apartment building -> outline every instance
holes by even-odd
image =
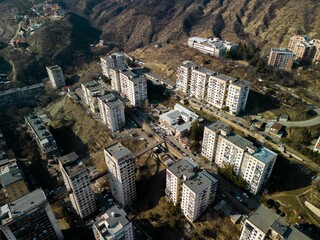
[[[270,177],[272,171],[277,157],[277,154],[270,150],[264,147],[258,148],[251,142],[244,138],[230,131],[230,128],[225,124],[219,121],[216,121],[205,127],[204,132],[202,146],[202,155],[212,162],[214,162],[219,167],[231,165],[235,174],[242,177],[247,183],[246,187],[252,194],[257,194]]]
[[[88,174],[88,168],[84,165],[75,152],[66,155],[59,158],[59,165],[64,181],[66,187],[68,192],[70,192],[69,197],[73,207],[77,213],[81,218],[85,218],[96,211],[96,207],[95,198],[94,194],[90,187],[90,180]]]
[[[108,127],[111,131],[116,131],[122,128],[125,124],[125,113],[124,111],[125,107],[123,103],[123,102],[118,99],[112,94],[108,94],[103,96],[98,97],[98,99],[100,114],[102,120]]]
[[[120,53],[114,53],[110,54],[105,57],[101,57],[100,59],[102,71],[102,74],[107,77],[110,78],[110,71],[109,73],[110,68],[119,69],[119,70],[126,69],[125,57],[124,54]]]
[[[45,126],[41,118],[33,114],[32,114],[25,117],[25,121],[28,127],[30,132],[35,139],[39,147],[44,155],[49,156],[58,152],[58,148],[55,140],[52,135],[49,131]]]
[[[313,39],[313,41],[312,39],[310,43],[314,46],[314,47],[312,55],[312,62],[315,63],[319,63],[320,59],[320,39]]]
[[[1,168],[0,175],[0,179],[2,187],[2,191],[3,191],[10,201],[14,201],[19,198],[20,198],[29,193],[29,191],[25,181],[22,175],[21,171],[17,165],[16,161],[12,161],[12,162],[6,165],[5,167]]]
[[[282,221],[279,216],[261,204],[258,209],[254,212],[252,212],[250,216],[246,219],[241,233],[240,240],[283,240],[287,239],[288,240],[292,239],[293,240],[312,240],[305,235],[296,228],[287,224]]]
[[[116,206],[112,206],[114,207],[109,208],[105,213],[98,217],[98,219],[93,225],[93,229],[94,235],[96,240],[114,240],[118,239],[125,240],[134,240],[134,236],[132,222],[128,218],[126,212],[122,209]]]
[[[147,98],[148,97],[147,92],[147,81],[145,77],[134,73],[128,69],[120,71],[119,78],[120,76],[121,93],[123,96],[127,98],[132,106],[136,107],[142,104]]]
[[[226,52],[229,51],[237,51],[238,47],[238,44],[235,44],[229,41],[223,41],[218,38],[210,38],[208,39],[200,37],[192,37],[188,39],[188,46],[196,49],[203,53],[209,54],[216,57],[223,57]]]
[[[185,93],[200,100],[204,100],[209,104],[220,109],[227,108],[228,112],[234,115],[238,115],[240,112],[245,110],[250,88],[249,82],[241,79],[238,79],[211,71],[207,69],[199,67],[191,62],[186,60],[182,65],[178,67],[177,74],[177,89],[181,92]]]
[[[267,181],[270,177],[277,157],[276,153],[264,147],[260,147],[252,154],[246,152],[242,163],[241,170],[240,174],[246,182],[247,184],[246,188],[253,194],[257,194],[262,187]]]
[[[0,229],[6,238],[12,240],[20,240],[41,239],[52,240],[56,239],[60,240],[64,239],[64,238],[58,224],[50,205],[48,202],[44,193],[41,189],[38,189],[20,198],[19,198],[12,202],[1,207],[0,216],[1,224]]]
[[[208,83],[209,77],[213,75],[215,73],[203,67],[196,67],[191,70],[190,86],[190,91],[189,95],[198,99],[203,100],[206,98],[207,92]]]
[[[217,189],[218,181],[207,172],[205,171],[199,171],[197,164],[188,158],[184,158],[184,159],[174,164],[167,168],[166,175],[166,187],[165,191],[167,198],[171,201],[176,205],[180,203],[182,212],[189,221],[194,222],[207,208],[215,199]]]
[[[230,132],[230,127],[226,124],[220,121],[216,121],[211,124],[205,127],[203,136],[201,154],[207,159],[211,162],[214,162],[217,149],[218,142],[220,135],[227,136]]]
[[[37,83],[39,84],[30,85],[25,87],[17,88],[12,88],[4,91],[0,91],[0,108],[2,108],[6,107],[10,105],[21,106],[29,106],[33,104],[37,103],[41,96],[42,96],[46,93],[45,88],[43,83]]]
[[[95,80],[91,80],[93,81],[89,81],[81,83],[81,87],[83,94],[83,95],[85,102],[89,107],[91,111],[95,113],[98,111],[97,98],[97,97],[103,93],[102,90],[102,86]]]
[[[66,86],[66,85],[63,72],[61,68],[57,65],[52,66],[46,67],[46,68],[50,83],[51,83],[52,87],[56,89]]]
[[[136,199],[136,192],[135,177],[133,160],[131,151],[124,147],[119,143],[116,143],[104,149],[104,154],[106,163],[109,171],[108,176],[111,187],[112,194],[117,201],[123,206],[130,204]]]
[[[185,60],[182,65],[179,66],[177,70],[176,83],[177,90],[184,93],[189,93],[190,91],[190,82],[192,70],[198,66],[192,62],[188,60]]]
[[[295,55],[296,56],[296,60],[307,60],[311,58],[311,56],[314,47],[310,41],[309,43],[307,36],[298,35],[294,35],[296,36],[291,37],[289,42],[288,45],[288,50],[292,51]]]
[[[111,80],[111,89],[120,93],[121,93],[120,75],[120,70],[115,68],[109,68],[109,77]]]
[[[293,64],[295,60],[295,54],[291,51],[287,49],[283,48],[272,48],[268,59],[268,65],[273,67],[276,71],[278,70],[291,71],[292,69]]]

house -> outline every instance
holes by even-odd
[[[279,117],[279,122],[287,122],[289,120],[289,116],[286,114],[281,114]]]

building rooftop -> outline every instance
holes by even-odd
[[[256,148],[252,142],[232,132],[226,136],[223,137],[237,146],[244,150],[247,148],[253,149],[257,149]]]
[[[75,176],[84,171],[87,171],[87,167],[84,165],[75,152],[73,152],[59,158],[59,160],[61,163],[67,174],[71,177]]]
[[[219,120],[216,120],[216,121],[205,127],[217,133],[218,132],[223,131],[227,133],[231,132],[230,131],[230,129],[229,125],[228,125],[224,123]]]
[[[99,232],[103,237],[105,239],[114,239],[114,236],[116,236],[118,232],[122,230],[129,222],[126,212],[122,209],[121,209],[116,206],[112,206],[114,207],[109,208],[101,217],[99,220],[94,223],[94,225]]]
[[[259,148],[255,153],[254,153],[251,155],[260,161],[266,164],[267,163],[272,160],[275,159],[276,156],[277,158],[277,154],[274,152],[264,147]]]
[[[197,67],[192,71],[197,72],[198,72],[208,75],[206,76],[210,76],[216,74],[216,73],[206,68],[201,67]]]
[[[134,78],[138,77],[138,75],[130,70],[126,69],[124,70],[123,70],[119,73],[121,73],[128,77],[129,78]]]
[[[107,152],[117,160],[123,160],[124,158],[127,159],[127,157],[132,157],[132,155],[131,151],[119,143],[116,143],[106,148],[105,149],[106,153]]]
[[[291,54],[294,55],[294,53],[286,48],[272,48],[271,51],[281,53],[287,54]]]
[[[184,158],[184,159],[177,162],[169,167],[168,168],[169,171],[178,178],[180,178],[183,176],[187,177],[185,178],[187,179],[194,175],[195,168],[199,167],[198,166],[196,163],[189,158]]]
[[[59,70],[61,70],[61,66],[60,68],[58,65],[55,65],[51,66],[47,67],[49,66],[46,67],[52,71]]]
[[[179,104],[175,104],[174,109],[177,110],[178,110],[183,114],[194,119],[198,119],[199,117],[198,115],[186,108]]]
[[[33,114],[30,115],[25,117],[25,119],[29,124],[33,130],[37,137],[40,141],[44,139],[51,138],[52,138],[52,134],[48,131],[43,122],[39,117]]]
[[[258,209],[250,215],[248,219],[247,219],[251,224],[255,226],[263,232],[268,233],[270,229],[272,229],[280,235],[283,236],[283,239],[292,240],[311,240],[311,239],[294,227],[285,224],[280,221],[280,217],[270,210],[261,204]]]
[[[111,102],[117,100],[117,97],[114,95],[110,93],[102,96],[99,96],[98,99],[104,102]]]
[[[19,216],[25,213],[38,206],[47,201],[46,197],[42,189],[36,189],[35,191],[31,192],[24,196],[12,202],[1,207],[0,217],[1,221],[2,226],[3,225],[13,220],[14,218]]]
[[[199,193],[200,192],[209,185],[211,185],[213,182],[214,184],[218,182],[215,178],[210,175],[205,171],[203,171],[196,174],[186,181],[184,183],[189,189],[195,193]]]
[[[183,61],[183,62],[181,66],[188,68],[194,68],[199,66],[197,65],[191,61],[190,60],[187,60]]]
[[[90,81],[89,81],[81,83],[81,85],[86,86],[84,87],[90,88],[88,87],[100,86],[100,85],[96,80],[92,80]]]
[[[106,105],[110,108],[121,106],[124,106],[123,102],[118,99],[117,99],[113,101],[110,101],[106,102]]]
[[[248,81],[241,79],[234,79],[233,81],[232,79],[231,85],[234,85],[240,87],[245,87],[250,85]]]
[[[2,172],[0,176],[0,180],[3,187],[5,187],[15,182],[23,179],[21,172],[16,163],[14,163],[9,166],[7,166],[0,172]]]

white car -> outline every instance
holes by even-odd
[[[236,199],[240,202],[244,201],[240,198],[242,197],[236,196]]]

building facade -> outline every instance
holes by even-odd
[[[121,95],[122,95],[128,99],[131,105],[135,107],[139,106],[148,98],[147,91],[147,81],[145,77],[140,75],[136,74],[129,70],[122,70],[119,75],[121,88]]]
[[[88,216],[96,211],[96,207],[95,198],[94,194],[90,187],[90,180],[88,174],[88,170],[86,166],[82,162],[79,158],[76,153],[72,152],[72,153],[66,155],[59,158],[59,165],[64,181],[66,187],[68,192],[70,192],[69,196],[73,207],[79,216],[83,218]]]
[[[165,191],[167,199],[172,202],[176,205],[180,203],[181,209],[186,218],[190,221],[193,222],[200,216],[215,199],[218,183],[219,182],[206,171],[199,171],[197,164],[190,159],[186,158],[167,168],[166,175],[166,187]]]
[[[47,72],[48,74],[49,80],[53,88],[57,89],[62,87],[66,86],[66,85],[63,72],[61,68],[59,66],[55,65],[53,66],[46,67]]]
[[[41,189],[38,189],[12,202],[1,207],[1,211],[0,215],[1,223],[0,229],[7,239],[14,240],[22,240],[39,239],[52,240],[56,239],[61,240],[64,238],[58,224],[50,205],[48,202],[44,193]]]
[[[105,57],[101,57],[100,60],[102,70],[102,74],[107,77],[110,78],[110,71],[109,73],[110,68],[122,70],[122,69],[126,69],[125,57],[124,54],[120,53],[112,53],[114,54],[110,54]]]
[[[117,201],[123,206],[131,204],[136,198],[136,189],[134,167],[132,154],[127,148],[123,147],[119,142],[108,147],[104,149],[105,160],[109,171],[108,175],[111,187],[112,194]]]
[[[238,79],[215,72],[209,70],[198,66],[189,61],[185,61],[182,65],[178,67],[177,74],[177,90],[197,99],[206,101],[209,104],[220,109],[226,109],[230,114],[237,115],[245,109],[250,89],[249,82],[241,79]]]
[[[116,131],[122,128],[125,124],[125,113],[124,111],[125,107],[123,103],[112,94],[108,94],[98,98],[100,113],[102,120],[108,127],[111,131]]]
[[[295,60],[295,54],[291,51],[287,49],[283,48],[272,48],[268,59],[268,65],[273,67],[276,71],[278,70],[291,71],[292,69],[293,64]]]
[[[86,104],[90,109],[92,112],[96,113],[98,110],[97,98],[100,94],[101,95],[102,90],[102,86],[96,81],[94,80],[90,81],[81,83],[81,87],[83,94],[84,99]]]
[[[239,240],[283,240],[287,239],[312,240],[305,235],[296,228],[288,225],[281,221],[280,217],[264,206],[260,204],[260,207],[248,217],[245,221]]]
[[[277,154],[270,150],[264,147],[257,148],[253,143],[238,135],[230,131],[229,126],[219,121],[216,121],[205,127],[202,144],[202,155],[213,163],[213,162],[219,167],[231,166],[235,174],[242,177],[246,182],[246,187],[252,194],[257,194],[270,177],[277,157]]]
[[[99,218],[93,225],[93,230],[95,238],[97,240],[134,240],[134,236],[132,224],[128,218],[126,212],[122,209],[121,209],[116,206],[112,206],[114,207],[109,208],[105,213],[98,217]]]
[[[110,68],[109,71],[109,77],[111,80],[111,89],[120,93],[121,93],[120,74],[119,76],[120,72],[120,70],[115,68]]]

